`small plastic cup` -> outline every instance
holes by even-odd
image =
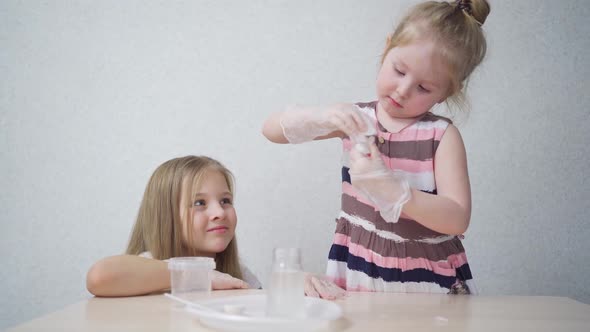
[[[270,278],[270,285],[267,291],[266,316],[297,318],[305,317],[305,306],[304,275],[301,260],[301,250],[298,248],[275,248],[273,251],[273,257],[272,272]]]
[[[189,293],[200,292],[204,292],[209,293],[211,290],[211,284],[212,272],[215,268],[215,262],[213,258],[203,257],[176,257],[168,259],[168,266],[171,276],[171,294],[180,297]]]

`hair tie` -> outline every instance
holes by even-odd
[[[456,7],[458,10],[462,10],[466,15],[470,17],[480,26],[482,26],[482,23],[477,20],[473,15],[473,11],[471,3],[471,0],[457,0],[456,3]]]

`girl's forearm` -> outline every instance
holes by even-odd
[[[170,288],[170,274],[167,267],[167,262],[130,255],[119,255],[105,258],[99,261],[92,266],[87,275],[87,288],[89,292],[97,296],[130,296],[148,294],[153,292],[162,291]]]
[[[465,232],[469,224],[471,211],[469,207],[463,206],[451,199],[447,197],[425,193],[412,188],[412,198],[403,206],[403,212],[411,218],[426,227],[440,233],[452,235],[459,235]]]
[[[365,130],[366,123],[354,105],[345,103],[340,103],[327,106],[312,106],[290,105],[282,112],[273,113],[265,120],[262,130],[263,135],[271,142],[283,144],[290,143],[301,143],[316,140],[321,140],[344,136],[344,130],[353,131]]]

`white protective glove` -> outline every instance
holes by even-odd
[[[216,290],[239,289],[245,289],[250,288],[248,284],[241,279],[235,278],[228,274],[220,272],[216,270],[212,270],[212,289]]]
[[[378,208],[381,215],[386,222],[394,223],[398,222],[403,206],[411,197],[411,193],[409,183],[399,171],[393,171],[387,168],[381,158],[381,154],[373,141],[369,142],[369,154],[365,153],[359,149],[351,149],[350,154],[350,167],[349,172],[351,179],[352,186],[361,194],[374,204]]]
[[[305,282],[304,286],[305,294],[310,297],[318,297],[329,300],[334,300],[342,297],[346,295],[346,291],[324,277],[316,275],[309,273],[305,273]]]
[[[290,143],[295,144],[311,141],[317,137],[324,136],[339,130],[343,132],[350,137],[355,137],[358,133],[367,131],[369,120],[361,113],[356,105],[352,104],[341,103],[325,107],[309,107],[298,105],[291,105],[287,107],[281,116],[280,121],[284,136]],[[373,127],[372,124],[369,128]]]

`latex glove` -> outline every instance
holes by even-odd
[[[292,144],[307,142],[321,136],[324,136],[339,130],[343,132],[350,137],[356,136],[367,131],[368,129],[366,116],[361,113],[356,105],[342,103],[333,105],[326,107],[308,107],[297,105],[288,106],[282,115],[280,121],[284,136]]]
[[[237,289],[245,289],[250,288],[248,284],[242,280],[235,278],[228,274],[220,272],[216,270],[212,270],[212,289],[216,290]]]
[[[370,142],[369,147],[370,153],[366,154],[356,149],[351,149],[350,154],[350,168],[349,172],[352,184],[355,189],[378,208],[381,215],[386,222],[394,223],[398,222],[403,206],[411,197],[411,193],[409,183],[400,172],[388,169],[383,162],[380,152],[374,142]]]
[[[322,276],[306,273],[305,278],[304,290],[306,295],[312,297],[318,297],[326,299],[331,300],[337,299],[346,295],[346,291],[338,286],[336,284]]]

